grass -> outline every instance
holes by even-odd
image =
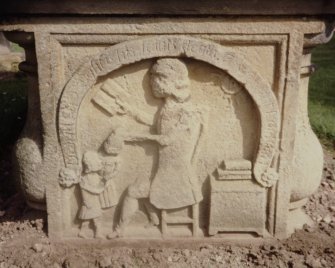
[[[318,68],[316,73],[310,78],[309,93],[309,115],[312,127],[324,145],[325,145],[329,148],[335,149],[335,37],[329,43],[318,47],[313,50],[312,58],[312,62],[317,65]]]
[[[24,49],[17,44],[10,42],[10,46],[12,51],[15,52],[24,52]]]

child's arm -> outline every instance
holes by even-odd
[[[107,157],[106,161],[105,162],[103,173],[102,172],[105,182],[108,184],[109,181],[113,179],[119,170],[120,169],[121,159],[118,157]]]

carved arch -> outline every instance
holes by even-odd
[[[269,84],[263,80],[261,76],[250,67],[246,61],[236,55],[236,53],[216,43],[209,41],[190,37],[172,36],[159,36],[128,41],[109,47],[100,54],[88,59],[73,75],[66,85],[60,100],[59,109],[59,133],[60,143],[66,167],[72,169],[77,169],[80,164],[80,158],[76,142],[77,138],[77,119],[80,106],[86,94],[95,83],[98,77],[105,75],[123,66],[147,59],[163,57],[187,57],[206,62],[226,72],[244,86],[252,98],[255,103],[260,115],[261,125],[261,132],[259,146],[253,168],[254,177],[258,182],[264,186],[271,186],[266,179],[273,180],[274,172],[270,167],[276,150],[279,128],[279,112],[276,98]]]

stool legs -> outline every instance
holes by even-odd
[[[167,211],[165,210],[161,210],[161,231],[163,236],[166,236],[167,234]]]
[[[194,237],[198,236],[199,226],[199,205],[198,203],[193,205],[192,206],[192,219],[193,217],[192,229],[193,237]]]
[[[161,231],[163,236],[167,236],[167,232],[168,224],[177,224],[175,223],[182,224],[191,224],[192,226],[192,233],[193,237],[194,237],[198,236],[199,232],[199,203],[192,205],[191,210],[191,220],[190,218],[186,218],[181,220],[177,218],[169,218],[168,213],[167,215],[167,210],[162,209],[161,212]]]

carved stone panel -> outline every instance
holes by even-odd
[[[307,199],[318,186],[322,167],[322,150],[309,125],[306,107],[310,58],[310,48],[329,39],[335,26],[318,18],[280,17],[186,17],[106,17],[92,16],[86,17],[26,17],[4,20],[0,27],[10,41],[19,44],[25,49],[26,61],[18,67],[29,75],[28,112],[25,128],[15,147],[16,168],[21,188],[30,207],[48,210],[48,234],[54,238],[96,238],[111,239],[123,237],[140,238],[209,237],[224,238],[237,233],[246,237],[269,236],[283,238],[309,221],[301,209]]]
[[[237,51],[203,39],[187,37],[161,36],[128,41],[112,46],[85,60],[73,74],[63,89],[59,104],[58,123],[58,132],[64,163],[59,172],[59,183],[67,201],[64,210],[63,222],[68,228],[66,232],[68,236],[93,237],[97,238],[138,237],[206,236],[225,231],[249,231],[262,235],[266,230],[265,222],[266,192],[278,179],[277,171],[272,165],[276,150],[279,125],[279,111],[277,101],[270,86]],[[248,163],[248,180],[234,180],[235,190],[222,182],[214,182],[222,163]],[[252,190],[244,191],[250,187],[255,190],[255,202],[260,216],[255,222],[253,209],[247,203],[241,204],[251,220],[245,220],[243,228],[230,229],[229,223],[235,218],[226,219],[224,215],[236,214],[230,207],[236,200],[253,198]],[[221,202],[225,202],[227,213],[223,213]],[[235,176],[228,173],[228,181]],[[234,198],[228,191],[234,192]],[[223,190],[222,194],[215,194]]]

